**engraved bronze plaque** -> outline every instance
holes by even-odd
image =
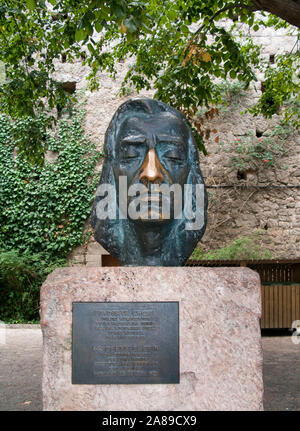
[[[75,302],[73,306],[72,361],[72,384],[142,384],[179,383],[179,302],[89,302],[85,303]]]

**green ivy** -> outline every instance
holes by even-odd
[[[84,110],[75,110],[70,120],[60,120],[55,135],[50,136],[47,130],[47,118],[41,114],[35,118],[26,117],[13,122],[5,115],[0,115],[0,319],[10,323],[35,322],[39,321],[39,289],[46,277],[55,267],[65,265],[68,253],[76,246],[82,245],[87,238],[84,227],[90,213],[98,176],[95,172],[96,163],[101,159],[102,155],[86,137],[82,125]],[[53,163],[44,160],[44,165],[30,164],[27,160],[22,149],[22,140],[26,133],[30,135],[29,139],[43,139],[43,143],[39,148],[43,147],[45,152],[47,148],[56,153],[57,157]],[[18,154],[14,151],[17,145],[19,149]]]
[[[82,110],[73,113],[72,120],[61,120],[55,136],[48,135],[43,126],[43,117],[39,118],[40,129],[36,131],[43,130],[46,147],[53,151],[57,152],[57,159],[52,163],[45,161],[43,166],[33,165],[27,162],[20,151],[14,158],[14,150],[16,143],[15,136],[22,136],[27,125],[27,119],[21,119],[13,124],[6,115],[0,115],[0,250],[17,250],[21,252],[40,253],[46,253],[49,259],[65,258],[74,247],[84,243],[85,238],[84,231],[84,225],[90,214],[97,178],[95,171],[95,165],[102,155],[85,136],[82,125],[84,114]]]

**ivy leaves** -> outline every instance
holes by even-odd
[[[21,137],[28,126],[28,119],[16,121],[13,125],[5,115],[0,116],[0,249],[11,250],[29,251],[33,253],[46,253],[49,257],[64,258],[77,245],[82,244],[85,238],[83,232],[84,224],[89,216],[97,180],[94,171],[96,163],[102,156],[85,137],[82,127],[83,112],[78,112],[70,121],[60,121],[58,132],[56,136],[45,135],[48,147],[59,154],[53,163],[46,162],[43,166],[31,165],[20,155],[13,158],[16,135]],[[45,133],[45,124],[41,116],[38,123],[34,123],[37,133]]]

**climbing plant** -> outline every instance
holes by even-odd
[[[56,132],[50,135],[47,129],[47,119],[41,114],[35,118],[27,117],[12,122],[7,115],[0,115],[0,320],[8,322],[36,322],[39,318],[39,293],[40,287],[45,278],[55,267],[66,265],[66,255],[76,246],[83,244],[87,237],[84,231],[85,223],[89,216],[98,177],[95,171],[96,164],[103,156],[86,137],[82,125],[85,111],[75,109],[71,118],[60,121]],[[42,165],[29,163],[24,157],[22,145],[18,146],[19,150],[16,154],[16,145],[26,133],[36,133],[32,139],[43,138],[43,148],[51,150],[56,158],[51,164],[48,160]]]
[[[37,135],[42,128],[47,147],[58,154],[56,160],[52,163],[46,161],[43,166],[29,164],[24,158],[21,150],[14,158],[14,150],[16,143],[16,139],[24,134],[28,125],[29,118],[20,119],[13,123],[6,115],[0,115],[0,250],[10,250],[29,251],[33,253],[45,252],[50,257],[63,258],[76,246],[83,243],[85,237],[83,232],[85,223],[90,213],[97,179],[94,169],[97,162],[102,155],[95,149],[95,145],[88,141],[82,127],[84,111],[77,111],[73,115],[71,120],[61,120],[56,133],[51,136],[44,131],[44,119],[42,114],[36,123]]]

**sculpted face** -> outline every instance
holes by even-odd
[[[141,183],[147,187],[148,193],[139,197],[144,201],[148,203],[146,213],[140,217],[138,221],[149,221],[148,215],[151,206],[152,215],[157,212],[157,218],[154,217],[155,222],[165,222],[162,216],[161,210],[162,206],[162,194],[155,193],[157,185],[165,184],[169,185],[178,184],[183,187],[186,181],[189,169],[188,158],[188,141],[189,131],[186,125],[181,120],[170,113],[163,112],[158,114],[133,116],[124,120],[119,129],[116,140],[116,153],[113,169],[117,187],[118,189],[118,178],[121,176],[126,176],[128,189],[131,185]],[[171,195],[170,210],[172,218],[175,216],[174,211],[173,195]],[[128,200],[128,207],[132,199],[129,195]]]

